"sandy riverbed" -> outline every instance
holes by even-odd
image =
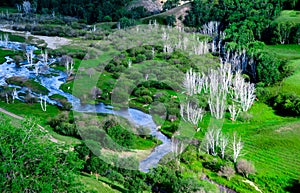
[[[66,38],[61,37],[57,37],[45,36],[35,35],[29,34],[29,36],[31,36],[36,39],[44,40],[44,41],[46,44],[47,48],[54,49],[60,48],[61,46],[70,44],[71,42],[71,40]],[[16,31],[9,29],[4,28],[0,28],[0,31],[7,32],[11,33],[15,35],[19,35],[25,37],[26,32]]]

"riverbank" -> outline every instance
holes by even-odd
[[[11,34],[20,36],[25,37],[31,37],[33,38],[31,41],[32,44],[36,44],[39,47],[46,47],[50,49],[57,49],[62,47],[63,46],[71,44],[72,40],[66,38],[60,37],[55,37],[36,35],[30,34],[30,32],[27,32],[17,31],[5,28],[5,26],[1,26],[0,29],[0,31],[5,32],[11,33]],[[42,42],[40,41],[41,39],[42,41]]]

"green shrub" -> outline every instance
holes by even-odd
[[[299,116],[300,114],[300,97],[293,93],[288,93],[286,94],[280,94],[271,100],[271,105],[276,109],[279,114],[290,116]]]
[[[203,163],[203,167],[204,167],[213,171],[213,172],[217,172],[221,170],[221,168],[224,164],[222,160],[217,158],[212,158],[214,159],[208,158],[210,159],[204,162]]]
[[[138,54],[136,57],[134,62],[136,63],[140,63],[146,60],[146,56],[142,54]]]
[[[106,15],[103,19],[104,22],[112,22],[112,18],[111,17],[107,15],[107,17]]]
[[[119,125],[111,127],[107,129],[106,130],[107,134],[118,144],[123,147],[129,148],[133,144],[134,140],[134,134],[126,129]]]
[[[250,122],[253,117],[253,114],[248,112],[241,112],[239,115],[238,120],[244,122]]]

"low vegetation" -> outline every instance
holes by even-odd
[[[16,76],[6,79],[6,83],[27,88],[23,94],[25,103],[7,97],[13,90],[6,86],[0,87],[0,107],[31,120],[21,124],[1,115],[0,119],[2,142],[2,184],[1,191],[46,191],[146,192],[216,192],[220,189],[231,189],[237,192],[295,192],[299,186],[300,109],[299,76],[300,72],[299,21],[299,10],[282,10],[296,7],[291,1],[237,2],[216,2],[196,0],[187,5],[192,8],[182,20],[188,28],[184,31],[180,28],[162,27],[159,22],[171,26],[175,23],[174,10],[149,17],[150,13],[140,7],[125,9],[127,2],[116,0],[97,4],[71,1],[58,9],[43,1],[33,10],[9,9],[9,13],[0,15],[0,21],[14,21],[13,29],[42,35],[72,37],[72,44],[55,50],[49,50],[49,55],[60,59],[51,65],[53,69],[65,71],[67,75],[67,82],[60,86],[62,90],[79,98],[82,105],[103,103],[110,104],[116,109],[132,107],[150,114],[157,125],[157,129],[171,139],[172,151],[162,158],[157,166],[147,173],[139,172],[139,164],[161,141],[150,135],[148,128],[135,126],[127,119],[106,114],[78,113],[72,110],[71,101],[59,94],[50,95],[50,99],[59,103],[58,107],[47,103],[47,111],[41,109],[40,99],[30,92],[47,95],[49,91],[31,78]],[[4,62],[3,56],[11,56],[17,63],[25,58],[22,53],[8,50],[0,50],[0,63]],[[163,9],[170,9],[177,6],[178,1],[168,0]],[[48,130],[48,134],[43,133],[29,121],[37,122]],[[10,41],[30,42],[30,38],[26,40],[10,34]],[[49,142],[49,135],[56,139],[57,143]],[[108,12],[117,2],[117,9]],[[219,64],[221,60],[232,65]],[[20,157],[14,161],[9,157]],[[148,25],[138,25],[141,21]],[[7,144],[14,145],[12,150]],[[56,0],[54,4],[63,2]],[[35,12],[40,14],[33,17]],[[188,33],[195,31],[202,33]]]

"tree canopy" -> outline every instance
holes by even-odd
[[[0,192],[63,192],[67,191],[72,192],[81,192],[81,186],[76,179],[76,174],[82,166],[82,162],[78,158],[74,151],[70,151],[69,147],[53,143],[48,138],[42,131],[33,124],[28,121],[21,124],[12,122],[5,117],[0,115],[0,157],[1,161],[0,168]]]

